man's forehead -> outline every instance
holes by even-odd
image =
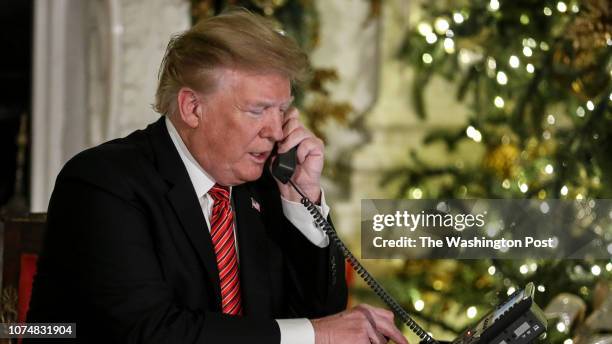
[[[264,106],[287,106],[291,104],[294,98],[291,93],[291,85],[290,80],[279,73],[267,72],[260,72],[231,69],[227,69],[222,72],[220,79],[227,87],[226,91],[230,91],[244,102]]]

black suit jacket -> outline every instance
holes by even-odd
[[[48,210],[48,229],[34,284],[27,322],[76,322],[78,342],[134,343],[280,343],[280,333],[275,319],[295,317],[315,318],[344,310],[347,298],[343,259],[336,247],[319,248],[312,244],[284,217],[277,185],[267,172],[257,181],[233,187],[232,195],[236,217],[243,313],[241,317],[223,315],[220,311],[219,280],[214,250],[198,200],[185,168],[170,138],[162,116],[157,122],[124,138],[112,141],[80,153],[65,165],[57,179]],[[253,200],[260,204],[260,210],[253,208]]]

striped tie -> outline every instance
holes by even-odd
[[[242,312],[240,287],[238,262],[233,227],[233,214],[230,207],[230,197],[229,188],[221,185],[215,184],[208,193],[214,200],[211,219],[211,237],[216,256],[220,281],[222,308],[223,313],[233,315],[240,315]]]

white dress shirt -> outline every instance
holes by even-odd
[[[210,221],[213,205],[213,201],[208,192],[215,184],[214,180],[196,161],[188,150],[174,126],[166,115],[165,121],[168,132],[185,166],[201,206],[207,224],[210,231]],[[300,203],[290,201],[281,197],[283,211],[286,218],[306,237],[315,245],[319,247],[325,247],[329,244],[329,240],[326,234],[321,229],[316,226],[312,217],[305,207]],[[281,339],[281,344],[315,344],[314,330],[310,321],[304,317],[297,319],[276,319],[280,329]],[[326,204],[323,191],[321,192],[321,206],[319,209],[325,218],[328,216],[330,208]],[[230,188],[230,198],[231,196],[231,186]]]

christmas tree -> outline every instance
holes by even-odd
[[[612,10],[608,0],[560,1],[523,0],[507,1],[493,0],[487,1],[425,1],[418,23],[406,33],[404,44],[397,57],[415,69],[413,100],[417,113],[424,119],[427,115],[427,104],[423,101],[427,83],[435,76],[441,76],[456,85],[456,97],[470,108],[470,115],[465,126],[456,131],[440,130],[428,133],[422,145],[444,142],[450,154],[464,141],[471,141],[481,147],[470,154],[481,154],[476,165],[464,164],[460,159],[449,165],[427,164],[416,150],[410,152],[412,164],[390,171],[384,178],[386,183],[399,181],[398,198],[550,198],[586,200],[612,197],[612,167],[610,157],[612,142],[612,82]],[[404,305],[423,320],[438,337],[452,337],[518,288],[532,280],[537,286],[536,300],[551,315],[546,343],[592,342],[597,334],[611,329],[592,326],[595,321],[612,324],[612,316],[600,308],[610,297],[612,263],[609,259],[604,261],[496,260],[461,261],[442,260],[401,262],[384,285],[389,285],[393,294],[403,296]],[[609,241],[610,228],[598,233]]]

